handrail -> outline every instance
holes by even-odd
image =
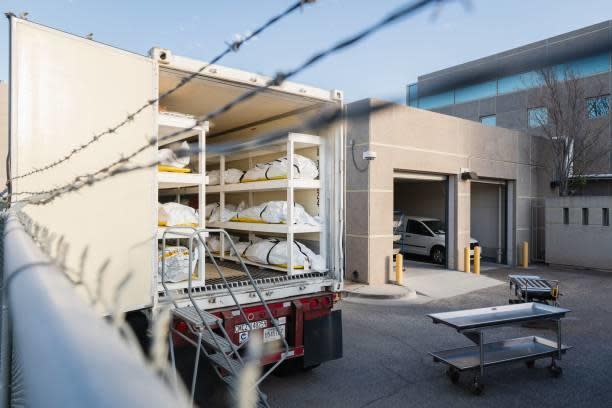
[[[10,212],[6,220],[3,236],[4,263],[3,297],[7,297],[8,314],[11,319],[12,341],[19,357],[20,375],[27,406],[39,407],[58,406],[77,406],[98,407],[121,406],[144,406],[151,407],[188,406],[187,397],[184,393],[174,394],[168,385],[150,369],[146,365],[143,355],[134,351],[119,334],[88,305],[83,301],[67,278],[40,249],[26,232],[14,212]],[[8,329],[3,320],[2,331]]]

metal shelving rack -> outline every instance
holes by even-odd
[[[183,192],[189,190],[190,194],[196,193],[198,197],[199,209],[205,208],[205,193],[204,189],[206,184],[205,149],[205,136],[208,129],[208,123],[196,127],[196,118],[178,113],[159,112],[158,119],[159,140],[163,138],[182,130],[186,131],[157,143],[159,149],[174,143],[197,137],[199,150],[197,157],[197,172],[193,173],[157,172],[158,189],[174,195],[176,202],[180,202]],[[193,284],[205,285],[205,268],[203,260],[198,263],[197,278]],[[176,239],[179,245],[179,239],[184,238],[184,234],[177,234],[170,232],[166,234],[166,239]],[[185,286],[185,281],[175,283],[166,283],[169,289],[177,289]],[[167,227],[157,227],[157,240],[161,240]],[[198,227],[204,227],[203,211],[198,211]],[[157,285],[159,291],[164,289],[159,281]],[[203,249],[199,248],[200,255],[204,253]]]
[[[326,260],[327,237],[324,225],[315,226],[307,225],[297,225],[293,223],[295,196],[295,190],[312,190],[318,192],[319,214],[324,215],[326,210],[327,195],[325,187],[326,177],[320,166],[319,178],[314,180],[294,179],[294,155],[296,150],[312,147],[318,147],[318,159],[321,164],[326,158],[324,145],[321,137],[307,134],[288,133],[286,138],[261,146],[255,147],[237,154],[219,155],[207,158],[209,163],[218,161],[220,173],[220,184],[215,186],[206,186],[206,193],[219,193],[220,212],[224,212],[227,194],[238,193],[248,193],[250,207],[254,204],[254,193],[266,191],[286,191],[287,209],[287,224],[246,223],[242,222],[208,222],[207,227],[238,231],[245,231],[249,233],[249,239],[253,239],[256,233],[271,233],[286,236],[287,244],[287,264],[286,268],[246,261],[245,263],[263,268],[284,271],[289,275],[311,272],[307,268],[296,270],[293,266],[293,243],[295,234],[319,233],[320,253]],[[258,163],[254,160],[258,157],[279,153],[286,153],[288,160],[288,172],[287,179],[261,181],[230,184],[225,184],[224,177],[227,162],[248,159],[250,169]],[[226,245],[222,237],[219,258],[226,260],[236,260],[233,256],[226,255],[225,251]],[[322,217],[323,223],[328,221]]]

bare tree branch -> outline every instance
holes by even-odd
[[[557,186],[559,195],[566,196],[573,193],[573,188],[585,178],[585,176],[596,171],[598,162],[610,154],[609,142],[606,137],[610,124],[608,115],[609,101],[605,100],[604,106],[597,106],[599,99],[588,99],[604,95],[602,83],[588,94],[583,80],[567,66],[548,68],[538,70],[534,102],[539,111],[530,111],[530,121],[535,120],[537,126],[532,131],[547,140],[547,152],[549,159],[546,167],[553,184]]]

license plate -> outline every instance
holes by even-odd
[[[247,332],[248,331],[265,328],[267,327],[267,322],[266,320],[262,320],[260,321],[249,323],[239,324],[235,326],[235,333]]]
[[[273,327],[267,328],[263,330],[263,343],[278,340],[280,340],[282,335],[283,339],[285,336],[285,325],[281,325],[277,327],[279,328],[281,335],[279,335],[278,332],[275,327]]]

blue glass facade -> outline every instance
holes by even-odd
[[[455,90],[455,103],[461,103],[496,96],[497,92],[497,81],[490,81],[482,83],[465,87],[459,88]]]
[[[529,71],[492,80],[464,87],[433,95],[426,96],[419,98],[417,84],[408,85],[408,96],[407,101],[410,106],[418,107],[424,109],[433,109],[460,103],[482,99],[538,87],[541,83],[540,76],[537,71]],[[556,65],[552,68],[561,79],[568,73],[578,77],[586,77],[612,71],[611,52],[606,52]]]
[[[484,125],[491,126],[496,126],[496,115],[490,115],[486,116],[480,117],[480,123]]]

